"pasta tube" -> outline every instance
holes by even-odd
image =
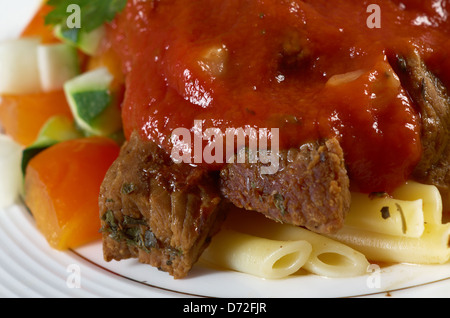
[[[311,253],[312,247],[308,242],[300,240],[296,241],[283,241],[271,240],[229,230],[224,229],[214,237],[209,246],[202,255],[202,259],[206,261],[225,268],[269,279],[277,279],[286,277],[298,271],[307,261]]]
[[[356,193],[352,194],[353,207],[349,213],[344,228],[337,233],[328,236],[348,245],[366,255],[368,259],[375,261],[423,264],[441,264],[447,262],[450,257],[450,224],[442,224],[443,207],[440,192],[435,186],[410,181],[394,191],[392,198],[382,198],[372,200],[366,196]],[[404,226],[402,233],[398,233],[401,222],[397,219],[390,223],[386,222],[383,229],[383,222],[376,223],[372,218],[377,214],[376,210],[383,206],[391,208],[392,204],[401,205],[402,209]],[[419,202],[422,202],[422,208],[419,207]],[[375,210],[371,214],[367,211]],[[392,219],[391,215],[387,219]]]
[[[350,209],[346,217],[345,225],[374,232],[398,236],[419,237],[423,234],[424,228],[424,220],[423,201],[419,199],[412,201],[399,200],[389,197],[371,198],[369,195],[360,193],[352,193],[352,200]]]
[[[447,262],[450,257],[450,223],[448,224],[426,224],[423,235],[419,238],[413,238],[409,237],[388,235],[366,231],[350,227],[345,227],[336,234],[330,236],[330,237],[342,242],[366,255],[369,260],[376,261],[402,263],[427,264],[441,264]]]
[[[308,271],[314,274],[331,278],[344,277],[352,277],[367,274],[367,269],[370,264],[365,256],[359,252],[344,244],[316,233],[310,231],[303,228],[288,225],[274,224],[283,228],[277,235],[277,239],[292,240],[304,240],[308,242],[312,245],[312,253],[303,268]]]
[[[413,201],[421,199],[423,203],[424,222],[428,224],[441,224],[442,220],[443,208],[443,204],[441,194],[436,186],[423,184],[412,181],[408,181],[407,183],[401,186],[394,191],[392,195],[395,199],[409,201]]]
[[[287,241],[297,241],[301,240],[306,241],[312,245],[312,250],[311,254],[302,268],[314,274],[327,277],[349,277],[361,275],[367,273],[367,269],[370,264],[365,256],[359,252],[342,243],[324,236],[296,226],[277,223],[268,219],[261,215],[246,211],[242,212],[230,213],[226,226],[236,231],[240,231],[247,234],[274,240]]]
[[[240,210],[234,210],[229,213],[224,230],[217,235],[204,255],[205,260],[228,268],[266,278],[278,278],[287,276],[302,268],[314,274],[327,277],[348,277],[366,274],[370,264],[368,260],[377,261],[422,264],[442,264],[450,259],[450,224],[442,224],[442,201],[439,191],[436,187],[412,182],[408,182],[394,192],[392,197],[387,196],[372,198],[367,194],[352,193],[352,204],[343,228],[335,234],[324,236],[299,227],[275,222],[258,213]]]

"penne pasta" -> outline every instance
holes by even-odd
[[[374,232],[398,236],[419,237],[423,234],[424,228],[424,219],[423,202],[420,198],[413,201],[398,200],[390,197],[371,198],[369,195],[360,193],[352,193],[352,200],[350,209],[346,217],[345,225]]]
[[[391,197],[387,196],[372,197],[366,194],[352,193],[352,204],[343,229],[332,235],[321,235],[300,227],[275,222],[258,213],[242,210],[234,210],[229,213],[223,229],[214,239],[202,257],[209,262],[230,269],[266,278],[281,278],[293,274],[301,268],[313,274],[332,278],[365,275],[370,265],[369,261],[423,264],[442,264],[450,259],[450,224],[442,224],[442,202],[439,190],[435,187],[412,182],[408,182],[396,190]]]
[[[274,224],[284,228],[279,233],[278,238],[286,240],[297,240],[302,239],[308,242],[312,245],[312,253],[303,268],[311,273],[322,276],[335,278],[340,277],[350,277],[362,275],[367,273],[367,269],[370,264],[365,256],[361,253],[344,244],[319,234],[315,233],[303,228],[287,225]]]
[[[406,184],[401,186],[394,191],[392,195],[395,199],[402,200],[414,201],[419,199],[423,201],[424,222],[428,224],[441,224],[442,220],[443,208],[443,204],[441,194],[436,186],[423,184],[412,181],[408,181]]]
[[[295,241],[302,240],[306,241],[312,245],[312,251],[310,256],[302,268],[314,274],[329,277],[351,277],[365,274],[370,263],[364,255],[344,244],[324,236],[299,227],[277,223],[270,220],[259,214],[247,211],[231,212],[225,226],[234,230],[258,237],[262,237],[275,240],[286,241]]]
[[[441,264],[447,262],[450,256],[450,224],[442,224],[443,205],[439,190],[434,186],[422,184],[411,181],[395,190],[391,197],[372,199],[367,196],[356,193],[352,193],[352,208],[347,217],[344,228],[337,233],[329,236],[363,253],[369,260],[374,261],[425,264]],[[391,211],[393,203],[401,208],[404,225],[403,232],[399,231],[402,222],[398,215],[394,220],[392,213],[386,219],[385,225],[379,220],[373,220],[377,210],[385,206]]]
[[[241,272],[268,279],[278,279],[286,277],[298,271],[307,262],[312,250],[311,244],[303,240],[293,241],[285,241],[271,240],[254,236],[247,234],[225,229],[220,232],[212,239],[211,243],[202,256],[203,260],[221,267]]]
[[[426,224],[423,235],[419,238],[415,238],[400,236],[394,236],[366,231],[350,227],[345,227],[336,234],[329,236],[332,238],[344,243],[366,255],[369,260],[374,261],[422,264],[441,264],[447,262],[450,256],[450,223],[448,224]]]

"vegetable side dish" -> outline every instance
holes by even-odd
[[[377,1],[376,7],[365,1],[218,1],[102,1],[81,2],[70,12],[67,1],[48,1],[37,14],[18,41],[2,44],[0,52],[13,62],[0,66],[14,74],[15,55],[26,49],[36,53],[35,65],[26,65],[30,80],[26,83],[13,79],[1,82],[0,119],[7,134],[24,147],[21,167],[25,179],[24,199],[42,232],[56,249],[73,248],[100,237],[92,233],[100,230],[105,261],[133,258],[169,273],[175,278],[184,278],[200,258],[225,267],[269,278],[284,277],[304,268],[319,275],[339,277],[364,274],[370,262],[448,263],[450,228],[445,218],[450,208],[450,96],[450,63],[447,57],[450,39],[447,1]],[[329,266],[324,255],[350,259],[351,266]],[[272,161],[252,160],[254,155],[260,159],[268,152],[276,163],[276,171],[262,173]],[[77,12],[86,24],[76,28]],[[31,107],[38,112],[34,115],[26,111]],[[250,142],[258,139],[257,150]],[[80,206],[76,198],[86,197]]]

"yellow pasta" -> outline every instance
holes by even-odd
[[[443,206],[442,198],[440,193],[437,187],[431,185],[427,185],[419,183],[412,181],[410,181],[396,189],[393,193],[393,198],[400,200],[410,200],[408,201],[422,200],[423,204],[424,222],[428,224],[441,224],[442,220]]]
[[[242,212],[231,212],[225,226],[239,232],[246,233],[253,236],[282,241],[297,241],[302,240],[312,244],[312,251],[310,256],[302,268],[314,274],[329,277],[348,277],[361,275],[366,273],[369,263],[365,256],[359,252],[341,243],[334,240],[299,227],[277,223],[268,219],[257,213],[240,211]]]
[[[307,261],[311,253],[312,247],[308,242],[300,240],[296,241],[285,241],[271,240],[229,230],[225,229],[216,235],[209,246],[202,255],[203,260],[225,268],[269,279],[277,279],[286,277],[298,271]]]
[[[346,245],[321,235],[302,228],[288,225],[283,225],[274,223],[267,226],[282,227],[274,236],[279,239],[290,240],[297,240],[302,239],[308,242],[312,245],[312,253],[303,268],[308,271],[314,274],[327,277],[349,277],[362,275],[366,273],[367,269],[370,264],[364,255]],[[271,228],[266,229],[270,231]]]
[[[423,264],[442,264],[450,260],[450,224],[442,224],[442,201],[439,191],[436,187],[412,182],[408,182],[396,190],[391,197],[383,196],[375,197],[359,193],[352,193],[352,203],[343,228],[335,234],[324,236],[299,227],[275,222],[256,212],[237,210],[230,211],[223,229],[213,240],[203,255],[203,260],[230,269],[266,278],[282,278],[294,274],[301,268],[314,274],[329,277],[348,277],[366,274],[371,261]]]
[[[369,260],[374,261],[401,263],[428,264],[442,264],[449,261],[450,253],[449,238],[450,240],[450,224],[426,224],[424,234],[419,238],[415,238],[400,236],[394,236],[371,232],[349,227],[345,227],[336,234],[329,236],[344,243],[366,255]]]
[[[399,200],[389,197],[370,198],[368,194],[352,193],[352,199],[351,206],[345,221],[345,225],[361,229],[386,234],[411,237],[419,237],[423,234],[424,228],[424,220],[423,201],[419,199],[412,201]]]
[[[450,224],[442,224],[442,199],[438,189],[434,186],[421,184],[414,182],[409,182],[395,190],[391,198],[371,199],[366,195],[352,193],[352,208],[347,217],[344,228],[337,233],[329,236],[363,253],[370,261],[377,261],[401,263],[428,264],[441,264],[447,262],[450,256]],[[392,211],[386,221],[392,220],[392,227],[388,221],[385,227],[371,219],[384,204],[389,207],[393,204],[401,206],[403,220],[399,219],[392,219]],[[404,227],[401,234],[398,229],[403,221]],[[415,230],[409,233],[413,225]],[[372,209],[373,215],[368,214]]]

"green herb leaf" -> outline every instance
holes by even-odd
[[[124,218],[123,223],[125,225],[146,225],[146,224],[145,220],[141,219],[132,218],[132,217],[124,215],[123,218]]]
[[[277,209],[280,210],[281,214],[281,215],[285,215],[286,211],[286,209],[284,205],[284,201],[285,199],[281,194],[277,193],[275,193],[274,196],[274,203]]]
[[[107,225],[109,228],[113,229],[117,229],[118,226],[114,215],[114,212],[110,210],[109,210],[103,215],[102,219]]]
[[[69,6],[74,5],[78,5],[80,9],[80,17],[81,27],[78,31],[88,33],[96,29],[105,23],[110,22],[115,18],[116,14],[123,10],[126,6],[127,0],[48,0],[46,3],[54,9],[45,17],[45,23],[48,25],[60,25],[62,29],[62,32],[69,32],[74,29],[69,28],[67,24],[68,20],[74,12],[68,10]],[[74,31],[73,36],[78,36]]]
[[[146,224],[145,220],[141,219],[137,219],[129,216],[123,215],[123,222],[121,223],[116,219],[113,211],[108,209],[102,217],[101,220],[105,222],[104,226],[101,228],[101,232],[108,233],[111,238],[119,242],[126,242],[127,245],[134,246],[147,252],[158,246],[158,241],[156,237]]]
[[[373,192],[369,194],[369,198],[373,200],[373,199],[382,198],[386,198],[390,196],[385,192]]]
[[[121,192],[123,194],[129,194],[133,193],[136,189],[136,186],[132,183],[125,183],[122,185]]]
[[[381,209],[381,214],[383,219],[388,219],[390,216],[390,211],[388,206],[386,206]]]

